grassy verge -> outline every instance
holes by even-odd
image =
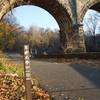
[[[21,77],[23,77],[23,67],[18,68],[14,66],[10,66],[8,67],[0,63],[0,73],[6,73],[11,74],[15,74]]]

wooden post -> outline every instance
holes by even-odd
[[[30,69],[31,71],[30,66],[30,56],[29,49],[29,45],[24,45],[24,66],[25,80],[26,94],[26,100],[32,100],[32,90],[31,87],[32,89],[31,78],[31,73]]]

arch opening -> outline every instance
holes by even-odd
[[[49,29],[53,31],[58,30],[59,30],[59,26],[56,20],[55,19],[50,13],[43,9],[37,6],[31,5],[22,5],[24,6],[19,6],[13,9],[11,10],[13,11],[9,11],[3,18],[4,22],[5,21],[9,20],[8,21],[12,20],[13,21],[12,23],[18,24],[22,27],[27,31],[31,26],[37,27],[45,29]]]
[[[49,12],[56,20],[58,24],[60,29],[61,41],[61,42],[63,46],[67,44],[68,34],[69,33],[71,33],[72,23],[70,16],[67,11],[66,8],[65,9],[61,3],[60,5],[60,2],[56,0],[33,0],[35,1],[31,0],[23,0],[19,1],[21,0],[18,1],[14,0],[10,0],[10,2],[8,1],[4,1],[4,7],[3,5],[1,10],[0,17],[1,19],[10,9],[11,11],[11,7],[15,8],[16,7],[23,5],[34,5],[42,8]]]
[[[89,52],[100,52],[100,38],[99,40],[100,34],[100,23],[99,25],[100,21],[100,3],[95,3],[97,4],[92,5],[87,11],[84,16],[83,21],[83,27],[85,39],[86,51]]]
[[[89,9],[94,10],[98,12],[100,12],[100,1],[96,0],[91,1],[93,2],[87,2],[86,6],[85,4],[84,7],[82,9],[80,16],[80,22],[82,22],[86,13]]]

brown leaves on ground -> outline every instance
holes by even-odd
[[[0,74],[0,100],[26,100],[25,97],[25,89],[24,82],[23,78],[16,76],[18,75],[10,74]],[[32,90],[33,100],[50,100],[50,96],[45,91],[38,87],[35,82],[32,82]],[[35,81],[34,79],[33,81]]]

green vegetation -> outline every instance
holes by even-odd
[[[0,73],[6,73],[15,74],[22,77],[23,75],[23,68],[18,68],[14,66],[8,67],[1,64],[0,65]]]
[[[2,52],[0,50],[0,73],[4,73],[7,74],[5,73],[10,74],[15,74],[22,77],[24,72],[23,65],[19,64],[15,64],[17,63],[13,61],[9,58]]]

